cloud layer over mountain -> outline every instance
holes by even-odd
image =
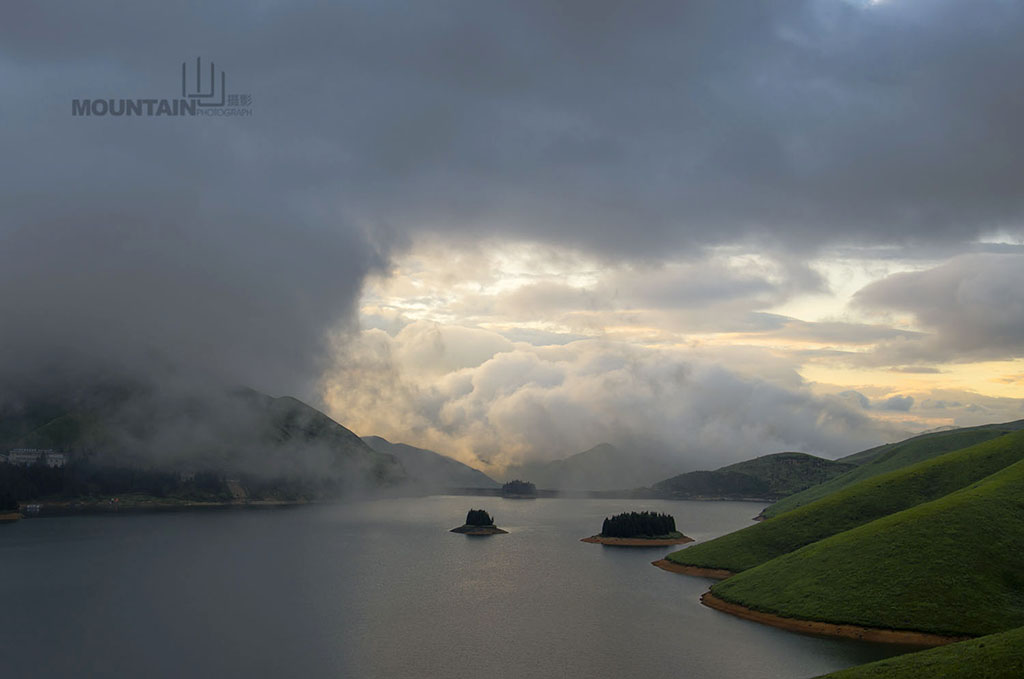
[[[899,434],[899,428],[874,421],[839,398],[813,395],[793,372],[778,381],[751,376],[700,357],[598,341],[580,341],[561,346],[540,347],[508,341],[493,333],[487,341],[464,329],[416,321],[392,337],[381,331],[368,331],[345,347],[326,399],[335,412],[356,416],[351,425],[359,430],[387,432],[386,436],[405,436],[459,456],[462,460],[501,467],[528,459],[559,459],[603,441],[660,458],[685,462],[689,467],[738,461],[752,454],[804,449],[830,455],[853,452]],[[468,341],[475,349],[491,348],[472,355],[461,351]]]

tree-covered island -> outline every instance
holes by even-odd
[[[681,544],[694,541],[677,530],[674,517],[667,514],[646,511],[623,513],[604,519],[601,533],[582,540],[586,542],[618,546],[657,546]]]
[[[450,531],[451,532],[464,534],[472,536],[477,536],[501,534],[505,534],[508,532],[498,528],[494,524],[494,519],[484,510],[470,509],[467,515],[465,524]]]
[[[501,492],[502,497],[506,498],[523,499],[537,498],[537,489],[534,483],[516,479],[503,484]]]

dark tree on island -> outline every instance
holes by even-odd
[[[621,538],[667,536],[677,534],[674,517],[670,515],[645,511],[619,514],[605,519],[600,536]]]
[[[501,534],[505,534],[508,532],[499,528],[494,525],[494,519],[487,511],[480,509],[470,509],[467,515],[465,524],[456,528],[452,528],[450,532],[463,534],[469,536],[484,536]]]
[[[534,496],[538,493],[535,484],[516,479],[505,483],[502,488],[502,494],[507,495],[517,495]]]
[[[471,509],[468,513],[465,524],[471,526],[492,526],[494,523],[494,519],[484,510]]]

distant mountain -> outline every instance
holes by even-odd
[[[107,465],[171,471],[206,470],[262,481],[282,480],[307,487],[311,495],[330,494],[356,488],[365,489],[392,485],[404,479],[404,470],[394,457],[372,450],[357,435],[318,410],[292,397],[275,398],[247,388],[166,393],[154,388],[128,387],[105,389],[67,403],[27,404],[0,410],[0,451],[15,447],[60,449]]]
[[[585,490],[600,491],[630,489],[645,486],[676,471],[675,466],[663,461],[633,452],[625,452],[609,444],[605,443],[564,459],[547,462],[534,462],[507,468],[505,479],[521,479],[532,482],[540,489],[565,490]]]
[[[711,471],[697,471],[684,473],[656,483],[651,487],[651,496],[680,499],[755,498],[773,499],[792,494],[840,475],[854,468],[854,465],[829,460],[798,452],[786,452],[762,456]]]
[[[434,490],[442,490],[448,488],[497,488],[500,484],[483,473],[458,461],[435,452],[401,443],[392,443],[381,437],[368,435],[361,440],[375,451],[390,455],[397,459],[404,468],[409,482]]]

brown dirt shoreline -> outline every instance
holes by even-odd
[[[690,543],[695,540],[684,535],[678,538],[630,538],[602,537],[598,535],[593,536],[581,539],[581,542],[611,546],[632,547],[650,547],[667,546]]]
[[[492,525],[488,526],[473,526],[465,523],[464,525],[450,530],[449,532],[463,534],[469,536],[483,536],[503,534],[507,534],[508,532]]]
[[[778,615],[756,611],[741,605],[725,601],[710,592],[703,593],[700,600],[703,605],[741,618],[794,632],[823,636],[847,638],[871,642],[891,643],[922,646],[937,646],[967,640],[973,638],[968,636],[948,636],[916,631],[866,627],[848,624],[838,624],[784,617]]]
[[[7,523],[12,523],[17,521],[23,518],[21,514],[17,512],[7,512],[5,513],[0,513],[0,524]]]
[[[661,559],[651,563],[653,565],[667,571],[680,574],[722,580],[734,575],[736,573],[723,569],[706,568],[702,567],[679,564],[666,559]]]

